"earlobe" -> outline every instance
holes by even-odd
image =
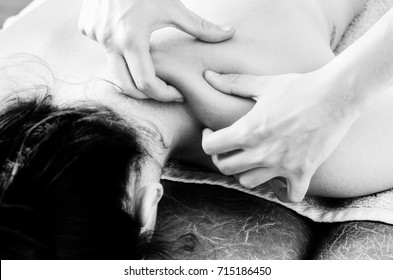
[[[139,221],[142,228],[154,227],[157,208],[159,202],[162,197],[163,193],[163,186],[159,183],[152,183],[142,187],[138,196],[138,205],[136,213],[137,218]]]

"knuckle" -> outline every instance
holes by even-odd
[[[135,81],[135,86],[136,84],[137,89],[143,92],[151,92],[153,87],[152,84],[153,83],[149,80],[137,80],[139,81]]]
[[[318,165],[318,161],[314,158],[310,158],[304,157],[303,164],[304,169],[306,172],[311,171],[309,172],[314,171],[316,170]]]
[[[289,202],[293,203],[297,203],[303,201],[304,197],[304,193],[305,194],[301,189],[297,189],[296,191],[292,191],[288,193],[288,197],[287,198]],[[298,188],[300,187],[298,186],[297,186]]]
[[[128,49],[135,52],[139,52],[142,51],[141,40],[138,40],[138,34],[137,34],[131,30],[126,30],[128,31],[112,33],[114,32],[112,31],[108,31],[106,32],[106,36],[111,37],[113,37],[113,41],[121,48],[124,49]]]
[[[228,76],[228,80],[230,84],[235,85],[238,83],[241,76],[240,74],[233,74]]]
[[[239,142],[240,146],[244,148],[247,147],[249,147],[250,135],[250,133],[247,127],[243,126],[239,126],[237,130]]]
[[[104,47],[108,47],[112,45],[112,37],[110,33],[111,32],[104,31],[102,31],[98,33],[97,37],[97,41],[103,45]]]
[[[204,19],[201,20],[201,25],[202,29],[210,29],[212,25],[211,23]]]
[[[240,131],[241,135],[242,143],[243,147],[247,148],[251,148],[261,143],[261,133],[259,129],[248,129],[248,127],[245,127],[244,129]]]
[[[255,154],[253,160],[252,160],[254,164],[261,165],[268,167],[273,166],[275,165],[274,160],[267,154],[266,153],[258,152],[259,153]]]
[[[198,37],[201,37],[202,36],[202,32],[207,31],[205,30],[209,30],[211,29],[213,25],[208,21],[204,19],[201,19],[200,23],[201,29],[201,31],[199,35],[198,33]]]
[[[114,80],[114,84],[115,88],[118,93],[124,94],[131,97],[136,98],[141,95],[136,91],[136,90],[134,86],[127,82],[123,80]]]
[[[224,168],[220,168],[220,171],[223,175],[228,176],[232,175],[232,174],[229,169]]]

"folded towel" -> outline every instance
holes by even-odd
[[[224,176],[217,173],[202,171],[186,165],[175,162],[171,162],[166,168],[164,173],[161,179],[187,183],[217,185],[242,191],[282,205],[296,212],[317,222],[340,222],[360,220],[364,220],[375,221],[393,224],[393,189],[388,191],[368,196],[350,199],[338,199],[315,197],[307,196],[301,203],[291,204],[285,204],[279,201],[269,187],[272,184],[284,184],[278,180],[273,180],[253,190],[246,189],[239,184],[231,177]],[[348,28],[335,51],[338,54],[351,44],[362,35],[393,6],[393,0],[369,0],[362,11],[352,22]]]

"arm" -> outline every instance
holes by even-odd
[[[179,0],[84,0],[80,14],[79,25],[81,32],[104,46],[107,51],[108,64],[111,70],[113,81],[122,91],[138,99],[153,98],[160,101],[183,101],[182,95],[173,87],[168,85],[156,76],[154,65],[149,53],[151,32],[166,27],[175,27],[203,41],[210,42],[219,42],[231,38],[234,34],[234,30],[231,26],[220,27],[204,20],[189,10]]]
[[[336,84],[337,92],[345,102],[343,104],[347,110],[363,111],[364,107],[369,105],[375,101],[385,90],[393,84],[393,9],[392,9],[361,38],[330,63],[323,68],[326,73],[330,78],[332,84]]]
[[[261,77],[246,75],[217,75],[213,73],[207,73],[206,78],[215,88],[223,92],[256,99],[258,103],[247,115],[228,128],[213,133],[209,130],[205,131],[203,145],[205,152],[212,156],[213,162],[225,175],[235,175],[243,186],[252,188],[278,176],[287,178],[288,183],[286,188],[274,190],[279,198],[285,202],[296,202],[302,200],[308,189],[311,178],[320,165],[327,159],[341,142],[354,123],[370,104],[374,103],[393,82],[393,11],[391,11],[382,19],[363,37],[330,63],[316,71],[304,75],[293,74],[270,77]]]

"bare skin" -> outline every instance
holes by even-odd
[[[163,165],[170,156],[176,158],[211,167],[210,159],[204,156],[201,149],[201,129],[206,126],[215,129],[226,127],[248,112],[255,105],[251,101],[223,94],[213,89],[203,78],[203,72],[208,69],[221,73],[245,73],[259,75],[295,72],[302,73],[320,68],[334,57],[331,44],[335,45],[356,12],[362,5],[361,1],[269,1],[254,0],[242,1],[183,1],[187,6],[203,17],[223,25],[230,24],[236,27],[237,33],[232,40],[218,44],[201,43],[179,31],[168,29],[153,33],[152,54],[159,77],[176,87],[186,97],[186,104],[163,104],[152,101],[137,101],[118,95],[110,84],[98,83],[86,91],[85,82],[95,77],[110,78],[103,48],[78,33],[77,27],[80,5],[80,1],[52,0],[24,18],[9,29],[0,33],[0,46],[5,55],[15,52],[27,52],[42,58],[50,64],[61,79],[74,84],[62,83],[54,101],[61,104],[84,100],[106,103],[132,123],[137,119],[151,121],[162,134],[168,149],[153,146],[155,158]],[[357,196],[388,189],[393,179],[389,168],[393,163],[393,151],[391,144],[393,116],[390,112],[391,97],[385,97],[360,118],[336,150],[317,171],[311,183],[309,194],[340,197]],[[145,180],[159,180],[161,170],[150,167]],[[331,33],[336,30],[334,39]]]
[[[79,19],[79,28],[83,34],[96,41],[106,48],[108,63],[111,68],[113,82],[120,86],[127,95],[139,99],[153,99],[165,102],[175,101],[179,102],[184,100],[183,96],[174,87],[166,85],[163,81],[156,77],[154,66],[149,52],[150,38],[153,31],[167,27],[175,27],[205,42],[220,42],[230,39],[236,31],[230,26],[218,26],[206,21],[185,7],[180,0],[84,0]]]

